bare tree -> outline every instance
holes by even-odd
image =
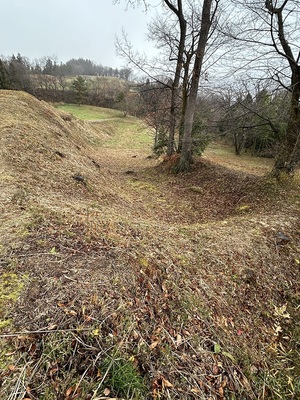
[[[172,85],[172,92],[170,112],[170,128],[167,153],[169,156],[173,154],[175,150],[174,141],[175,141],[176,119],[178,112],[177,106],[179,95],[179,86],[183,64],[183,60],[187,30],[187,24],[184,15],[183,11],[182,0],[177,0],[177,8],[168,0],[164,1],[167,6],[176,16],[178,20],[179,28],[179,39],[177,48],[176,61],[176,65],[174,77]]]
[[[169,140],[170,114],[171,94],[171,90],[164,85],[157,83],[152,84],[148,82],[140,88],[140,94],[142,99],[144,119],[148,126],[152,127],[154,131],[154,143],[153,150],[156,155],[160,155],[164,153],[168,145]]]
[[[160,42],[163,46],[167,44],[170,50],[168,58],[168,63],[175,64],[173,72],[168,71],[167,75],[172,76],[170,80],[161,79],[161,70],[154,66],[157,60],[150,62],[143,56],[134,51],[131,44],[127,39],[127,35],[123,32],[123,37],[121,41],[118,37],[116,43],[117,54],[126,59],[132,65],[136,67],[146,75],[152,81],[156,82],[170,89],[172,94],[171,97],[169,123],[169,129],[167,153],[170,157],[175,151],[175,137],[176,127],[179,109],[181,71],[183,66],[183,59],[185,47],[186,31],[186,21],[183,8],[182,0],[171,1],[167,0],[162,1],[165,6],[176,18],[179,28],[171,38],[167,31],[168,28],[160,26],[152,30],[152,37],[156,42]],[[133,5],[134,1],[128,1],[128,4]]]
[[[243,82],[240,88],[237,82],[233,88],[223,89],[223,96],[219,99],[222,112],[218,120],[219,131],[220,135],[232,140],[235,149],[236,155],[240,155],[243,150],[247,151],[250,150],[252,155],[256,154],[261,156],[274,157],[277,152],[287,126],[287,113],[288,115],[287,103],[289,100],[287,93],[282,90],[274,92],[268,90],[268,87],[263,87],[259,86],[255,88],[246,86],[248,84]]]
[[[179,147],[181,154],[178,170],[180,172],[190,169],[192,160],[192,132],[198,91],[206,47],[218,6],[220,0],[203,0],[202,5],[200,8],[197,2],[190,0],[183,5],[182,0],[163,0],[162,3],[171,13],[170,17],[172,22],[176,21],[176,26],[170,34],[166,31],[156,39],[169,49],[170,53],[168,60],[169,64],[174,67],[172,80],[168,82],[172,92],[170,108],[170,121],[168,147],[167,154],[170,155],[174,153],[175,149],[175,134],[178,117],[181,115],[182,140]],[[145,61],[140,59],[138,62],[130,46],[123,41],[123,43],[117,43],[117,48],[135,65],[145,72]],[[181,99],[182,101],[181,107],[179,107]]]
[[[300,62],[299,64],[300,55],[299,46],[294,46],[294,52],[288,41],[289,35],[284,28],[288,28],[287,18],[289,13],[299,13],[299,3],[286,0],[281,2],[269,0],[266,0],[265,6],[269,13],[270,17],[270,32],[272,39],[272,44],[277,53],[281,56],[286,59],[290,68],[290,78],[291,80],[289,89],[291,92],[291,98],[289,118],[286,134],[285,141],[279,154],[274,167],[274,173],[277,177],[281,171],[289,173],[293,172],[300,162],[300,111],[299,107],[300,95]],[[287,9],[288,5],[292,5],[293,9]]]
[[[210,31],[214,17],[219,1],[216,0],[216,7],[213,11],[213,0],[204,0],[202,8],[201,25],[200,32],[198,38],[197,48],[193,67],[190,91],[184,118],[184,128],[183,132],[181,156],[177,169],[178,172],[188,171],[190,169],[192,162],[192,133],[193,123],[196,107],[197,98],[201,72],[206,48],[208,41]]]
[[[175,127],[179,119],[179,130],[177,150],[180,154],[182,146],[182,137],[184,125],[184,117],[186,110],[190,87],[192,72],[192,65],[196,52],[197,42],[200,30],[201,17],[200,13],[193,0],[188,0],[185,4],[185,8],[184,12],[181,4],[181,12],[178,19],[179,24],[170,21],[169,15],[164,19],[160,17],[155,19],[148,27],[150,39],[154,41],[159,48],[164,48],[167,58],[169,62],[176,61],[176,67],[175,78],[172,82],[172,110],[173,120],[172,131],[173,135],[170,135],[169,142],[170,145],[168,154],[170,155],[174,149],[174,139]],[[179,14],[174,10],[176,17]]]
[[[273,171],[274,176],[278,176],[282,173],[290,174],[300,165],[300,48],[299,44],[300,36],[299,32],[300,24],[300,2],[295,0],[257,0],[247,1],[234,0],[245,12],[242,17],[244,20],[231,34],[236,40],[246,43],[248,49],[251,49],[251,53],[244,64],[251,68],[258,79],[262,77],[262,72],[270,81],[272,87],[281,86],[291,93],[288,121],[285,137],[277,156]]]
[[[148,6],[149,8],[149,3],[145,0],[126,0],[127,6],[133,6],[131,7],[140,6],[142,5],[147,10]],[[120,0],[113,0],[113,4],[119,4],[120,2]]]

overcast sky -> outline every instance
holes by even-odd
[[[146,41],[147,24],[152,17],[141,8],[125,10],[125,0],[120,0],[120,4],[113,5],[113,0],[0,0],[1,17],[0,30],[1,43],[0,50],[0,55],[7,56],[20,53],[32,60],[55,55],[59,61],[65,62],[70,59],[82,57],[93,61],[104,66],[117,67],[123,67],[126,63],[115,55],[115,35],[121,36],[122,28],[128,33],[128,37],[136,49],[149,53],[151,44]]]

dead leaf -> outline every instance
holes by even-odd
[[[92,304],[97,305],[99,303],[99,299],[98,294],[94,293],[96,294],[93,294],[91,300]]]
[[[217,375],[219,373],[219,369],[217,365],[215,365],[214,364],[213,369],[212,371],[214,375]]]
[[[289,319],[291,318],[290,314],[286,311],[287,309],[287,304],[285,304],[280,307],[278,307],[274,306],[275,310],[274,314],[276,315],[274,316],[278,316],[284,318]]]
[[[138,335],[137,331],[133,330],[133,335],[134,339],[138,339],[139,337],[139,333]]]
[[[168,292],[167,288],[166,281],[163,281],[162,284],[162,290],[164,293]]]
[[[93,400],[123,400],[121,399],[115,398],[101,397],[95,397],[97,398],[93,398]]]
[[[162,387],[169,388],[173,387],[173,384],[172,384],[167,380],[164,378],[162,378]]]
[[[51,377],[58,372],[58,368],[56,367],[54,368],[52,368],[49,372],[49,374]]]
[[[251,207],[248,205],[242,205],[237,209],[242,212],[246,212],[250,211]]]
[[[68,388],[65,394],[66,399],[67,398],[76,390],[76,386],[71,386],[73,387]]]
[[[176,338],[176,339],[175,343],[177,347],[181,345],[182,343],[182,337],[179,333]]]
[[[150,346],[149,345],[150,350],[152,350],[157,347],[157,346],[159,343],[159,341],[156,341],[152,342]]]
[[[54,390],[58,393],[59,391],[59,379],[58,381],[57,379],[53,381],[52,384]]]
[[[12,351],[12,352],[5,353],[5,357],[6,355],[8,357],[13,355],[16,354],[16,351]]]
[[[275,329],[275,335],[277,336],[281,333],[283,332],[282,327],[280,325],[276,325],[278,326],[275,326],[274,331]]]
[[[57,329],[57,325],[56,324],[52,324],[48,326],[47,329],[48,330],[52,330]]]
[[[221,383],[221,386],[222,388],[226,387],[227,383],[227,378],[225,375]]]

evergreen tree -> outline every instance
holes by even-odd
[[[15,57],[13,56],[9,64],[8,71],[10,84],[10,88],[14,90],[22,90],[22,84],[20,78],[18,69],[16,64],[17,64]]]
[[[72,86],[72,88],[75,92],[75,97],[77,104],[81,105],[84,101],[87,95],[87,91],[88,89],[86,80],[81,76],[79,76],[73,81]]]
[[[10,88],[9,77],[7,69],[5,64],[0,58],[0,89],[8,89]]]
[[[30,77],[30,66],[28,60],[20,55],[19,52],[16,58],[13,54],[9,63],[8,69],[10,84],[10,88],[16,90],[23,90],[32,93],[34,92],[32,83]]]
[[[43,74],[49,75],[53,75],[53,63],[51,59],[49,57],[46,61],[46,62],[45,66],[43,70]]]

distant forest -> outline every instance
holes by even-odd
[[[93,76],[114,77],[128,81],[132,72],[131,68],[114,68],[101,65],[94,62],[88,59],[79,58],[70,60],[65,63],[59,62],[54,58],[46,57],[42,57],[41,59],[32,61],[18,53],[15,57],[14,53],[11,57],[0,57],[0,87],[3,87],[3,82],[10,76],[11,78],[21,72],[24,78],[27,74],[44,75],[49,75],[58,77],[75,76]]]
[[[65,63],[58,62],[55,58],[45,57],[32,61],[18,53],[9,57],[0,57],[0,89],[15,90],[22,90],[32,94],[41,99],[48,101],[59,102],[77,102],[76,93],[76,81],[75,88],[73,84],[76,77],[82,77],[85,91],[85,96],[80,96],[84,103],[107,107],[114,107],[115,103],[119,101],[120,97],[124,96],[124,91],[128,91],[129,80],[132,70],[129,68],[115,68],[104,66],[97,64],[90,60],[81,58],[69,60]]]
[[[31,73],[36,74],[46,74],[56,76],[76,76],[80,75],[85,76],[97,76],[114,77],[128,81],[131,74],[131,68],[115,68],[104,66],[100,64],[97,64],[90,60],[81,58],[75,59],[74,58],[70,60],[65,63],[57,63],[57,61],[52,59],[48,57],[43,59],[39,61],[35,61],[33,65],[30,65],[30,69]]]

